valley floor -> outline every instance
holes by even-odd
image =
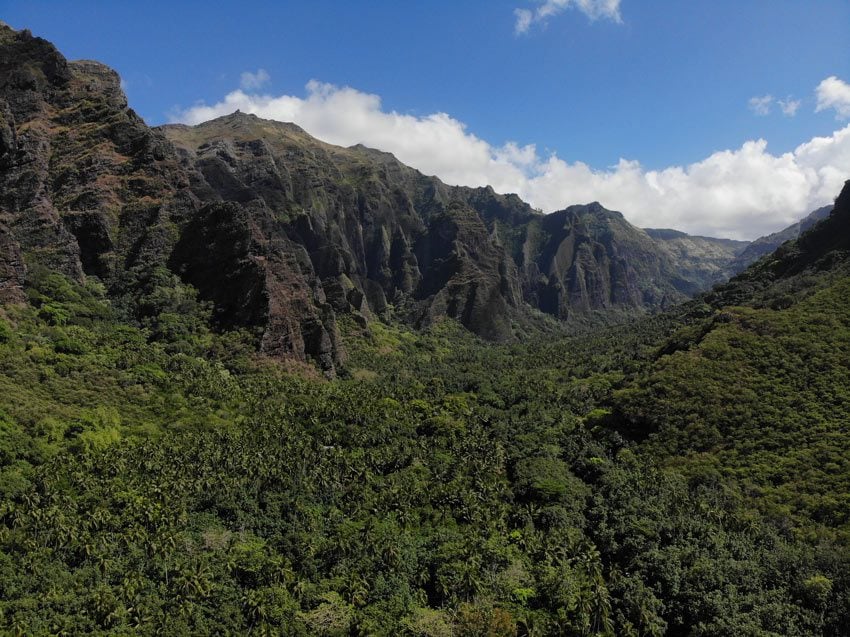
[[[740,307],[718,311],[694,303],[682,315],[647,318],[632,324],[508,345],[485,344],[448,319],[424,333],[381,324],[343,326],[351,354],[339,379],[329,382],[307,367],[284,367],[251,354],[250,335],[218,335],[200,327],[165,336],[162,326],[132,327],[118,320],[97,286],[81,287],[57,275],[46,275],[30,290],[31,308],[7,307],[0,325],[0,627],[17,634],[183,634],[400,635],[841,635],[848,618],[848,499],[846,371],[850,364],[850,317],[847,278],[825,279],[783,309]]]

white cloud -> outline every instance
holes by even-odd
[[[778,100],[778,104],[783,114],[788,117],[794,117],[801,105],[801,100],[795,100],[790,96],[783,100],[782,99]]]
[[[850,174],[850,125],[828,137],[815,138],[782,155],[771,155],[764,140],[747,141],[738,149],[720,151],[687,166],[673,166],[660,170],[645,170],[638,161],[621,159],[617,165],[600,171],[580,162],[568,163],[554,154],[542,155],[533,144],[523,145],[511,142],[496,147],[468,131],[463,123],[442,112],[419,117],[382,109],[380,97],[353,89],[310,81],[305,96],[248,94],[240,89],[229,94],[220,102],[210,106],[201,104],[174,115],[173,120],[194,124],[239,110],[266,118],[296,123],[315,136],[330,143],[348,146],[360,143],[393,153],[403,162],[448,183],[473,186],[492,185],[497,192],[516,192],[526,201],[549,212],[574,204],[597,200],[610,209],[621,210],[632,223],[642,227],[672,227],[691,233],[749,239],[784,227],[810,211],[833,200]]]
[[[539,22],[545,24],[549,18],[570,8],[578,9],[592,20],[606,18],[618,23],[622,21],[619,7],[621,0],[542,0],[542,4],[534,10],[524,9],[515,9],[514,14],[516,18],[515,27],[515,34],[526,34],[532,25]]]
[[[819,112],[831,108],[836,111],[836,118],[840,120],[846,119],[850,119],[850,85],[835,76],[830,76],[821,82],[816,89],[817,103],[816,111]]]
[[[527,33],[533,21],[534,15],[530,10],[524,9],[515,9],[514,13],[516,17],[515,32],[517,35]]]
[[[749,109],[758,116],[765,116],[769,115],[774,98],[772,95],[766,95],[762,96],[751,97],[748,102]]]
[[[247,71],[240,74],[240,87],[244,90],[256,90],[260,88],[270,81],[270,76],[266,70],[260,68],[254,73]]]

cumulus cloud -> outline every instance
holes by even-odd
[[[534,23],[540,23],[545,24],[551,17],[571,8],[577,9],[593,20],[604,18],[618,23],[622,21],[619,8],[620,0],[543,0],[541,5],[534,10],[517,8],[514,12],[516,18],[515,27],[515,34],[526,34]]]
[[[790,96],[783,100],[781,99],[777,102],[783,114],[787,117],[794,117],[801,105],[801,100],[795,100]]]
[[[270,76],[266,70],[260,68],[254,73],[247,71],[240,74],[240,87],[244,90],[256,90],[261,88],[271,80]]]
[[[840,120],[846,119],[850,119],[850,85],[835,76],[830,76],[821,82],[816,89],[817,104],[816,111],[819,112],[831,108],[836,111],[836,118]]]
[[[766,116],[770,114],[772,104],[774,100],[773,96],[768,94],[763,96],[756,96],[749,99],[748,104],[750,110],[758,116]]]
[[[785,227],[810,211],[833,200],[850,174],[850,125],[828,136],[813,139],[780,156],[769,153],[766,140],[746,141],[740,148],[715,152],[703,160],[684,166],[673,166],[659,170],[646,170],[638,161],[622,159],[616,165],[600,170],[581,162],[568,162],[553,154],[542,154],[535,145],[511,142],[494,146],[470,132],[463,123],[445,113],[418,116],[383,110],[379,96],[311,80],[304,96],[251,94],[238,89],[214,105],[200,104],[172,116],[173,121],[195,124],[238,110],[270,119],[293,122],[324,141],[345,146],[361,143],[393,153],[403,162],[450,184],[476,186],[491,185],[499,192],[513,192],[548,213],[571,204],[599,201],[608,208],[622,211],[631,222],[642,227],[671,227],[691,233],[749,239]]]

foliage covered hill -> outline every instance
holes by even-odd
[[[847,554],[825,534],[815,546],[762,518],[735,476],[688,481],[680,471],[654,467],[667,453],[628,443],[601,424],[613,390],[651,361],[656,344],[672,329],[668,318],[534,344],[494,347],[474,338],[454,323],[442,322],[424,334],[376,325],[370,338],[355,323],[343,325],[351,349],[346,378],[330,381],[289,374],[252,356],[246,344],[202,332],[177,344],[147,342],[150,334],[115,322],[101,290],[81,288],[54,274],[37,279],[30,294],[35,309],[11,309],[3,321],[2,372],[3,393],[0,528],[0,626],[14,633],[271,634],[544,635],[553,634],[622,635],[840,635],[847,620]],[[800,521],[802,530],[822,528],[828,521]]]
[[[698,479],[713,480],[732,477],[753,494],[763,511],[779,525],[802,532],[813,519],[837,534],[845,545],[850,539],[850,468],[848,464],[850,405],[847,380],[850,367],[850,185],[848,181],[829,216],[794,242],[784,244],[778,251],[703,298],[715,308],[694,303],[684,315],[689,322],[660,350],[661,354],[633,383],[615,394],[616,425],[631,436],[650,436],[642,446],[653,457],[661,457]]]

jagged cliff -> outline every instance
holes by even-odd
[[[215,301],[223,320],[234,319],[232,308],[246,303],[236,297],[250,292],[245,286],[219,286],[222,275],[229,278],[230,259],[204,257],[221,251],[213,244],[200,251],[190,248],[196,237],[213,237],[227,227],[233,232],[237,225],[254,237],[249,250],[278,263],[277,292],[284,292],[285,282],[304,277],[299,287],[312,292],[298,303],[315,306],[328,321],[338,312],[353,313],[360,321],[386,316],[391,304],[400,315],[423,325],[441,316],[451,316],[485,337],[497,340],[511,337],[510,315],[522,305],[513,263],[485,222],[504,218],[510,223],[536,215],[517,198],[498,195],[490,189],[451,188],[400,163],[390,155],[359,146],[345,149],[320,142],[292,124],[267,121],[239,112],[195,127],[167,126],[160,129],[173,143],[192,184],[191,189],[204,206],[216,206],[217,216],[197,221],[171,260],[183,277]],[[281,306],[291,306],[290,299],[281,299]]]
[[[277,232],[304,249],[335,310],[380,316],[390,303],[421,324],[443,314],[457,318],[476,332],[494,340],[511,336],[510,320],[524,303],[563,319],[596,310],[658,308],[683,299],[721,277],[706,276],[704,270],[720,258],[718,249],[705,258],[689,245],[676,251],[597,203],[571,207],[547,216],[535,212],[515,196],[498,195],[489,188],[450,187],[401,164],[391,155],[363,147],[341,148],[319,142],[294,125],[265,121],[250,115],[237,113],[193,127],[167,126],[161,129],[181,152],[187,171],[194,171],[193,190],[205,201],[235,201],[273,211],[278,223]],[[684,267],[683,253],[689,255],[691,271]],[[732,248],[723,252],[729,260],[734,256]]]
[[[666,229],[645,229],[646,233],[657,242],[660,248],[669,254],[675,265],[676,270],[682,278],[694,284],[694,291],[705,290],[717,283],[725,281],[739,271],[732,265],[751,244],[745,241],[690,235],[676,230]]]
[[[596,202],[585,206],[573,206],[532,221],[524,227],[520,262],[523,268],[526,299],[543,311],[565,319],[579,313],[620,308],[659,308],[684,299],[691,286],[678,275],[671,260],[645,232],[629,224],[619,212],[608,211]]]
[[[153,306],[142,299],[161,298],[186,285],[212,305],[212,320],[219,329],[246,328],[255,332],[259,349],[271,355],[314,359],[330,374],[345,356],[336,325],[341,312],[363,323],[392,316],[423,326],[448,315],[489,340],[509,340],[535,309],[565,320],[595,312],[650,310],[678,302],[716,279],[705,271],[720,271],[718,254],[703,255],[684,239],[673,249],[669,238],[641,230],[596,203],[542,216],[514,195],[499,195],[490,188],[451,187],[400,163],[392,155],[361,146],[342,148],[323,143],[292,124],[267,121],[239,112],[193,127],[174,125],[151,129],[128,106],[116,73],[95,61],[69,62],[46,40],[0,27],[0,302],[24,302],[28,270],[46,267],[78,280],[98,276],[131,320],[143,321]]]
[[[217,276],[223,266],[233,278],[200,288],[201,295],[216,301],[216,317],[223,326],[260,326],[260,347],[271,354],[311,355],[330,371],[339,359],[335,326],[308,271],[303,273],[289,251],[275,249],[277,237],[264,235],[263,217],[237,198],[231,206],[213,206],[197,191],[195,171],[187,170],[174,146],[159,131],[152,130],[128,107],[117,75],[96,62],[67,62],[48,41],[3,27],[0,31],[0,114],[2,206],[0,213],[0,290],[5,298],[21,297],[19,290],[26,280],[26,268],[43,266],[79,280],[93,274],[106,281],[112,295],[129,297],[131,314],[142,315],[145,309],[133,301],[158,281],[167,286],[161,270],[170,268],[180,273],[185,261],[195,259],[194,275],[212,262]],[[212,254],[197,243],[211,235],[219,239]]]
[[[145,250],[157,251],[156,240],[145,231],[161,222],[175,221],[192,207],[186,181],[166,140],[152,131],[128,108],[116,73],[96,62],[67,62],[47,41],[0,26],[0,233],[4,271],[14,273],[5,280],[6,291],[25,281],[27,267],[42,265],[81,280],[85,271],[102,276],[133,265],[133,256]],[[124,254],[124,262],[108,258],[118,251]],[[126,231],[129,225],[135,228],[131,238]]]

